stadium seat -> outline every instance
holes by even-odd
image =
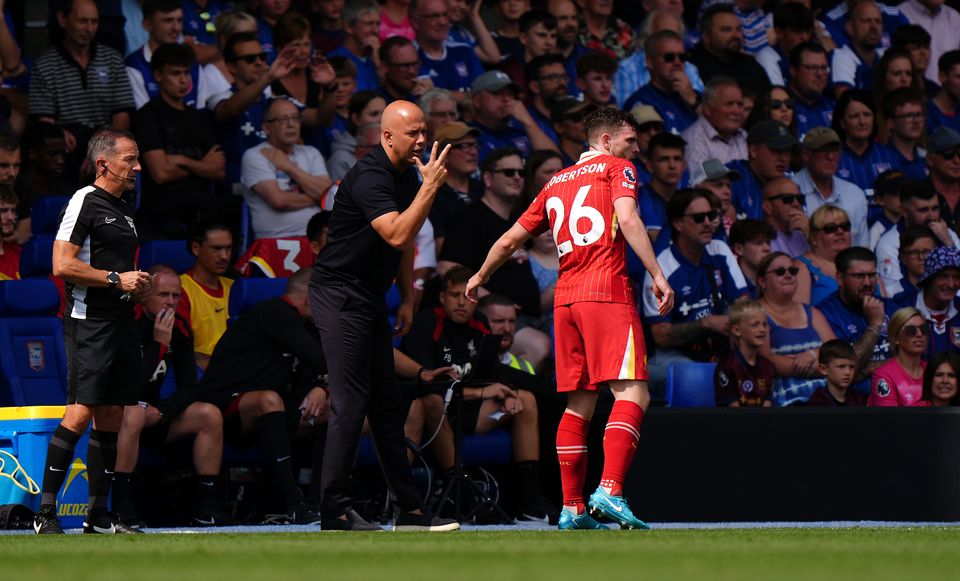
[[[240,246],[238,254],[243,255],[254,241],[254,238],[250,208],[245,200],[241,202],[241,217],[240,240]]]
[[[56,316],[60,306],[60,296],[54,283],[46,279],[17,280],[0,284],[0,369],[0,406],[51,405],[63,405],[67,399],[66,380],[66,358],[64,346],[62,321]]]
[[[668,407],[688,408],[693,407],[715,407],[716,403],[713,379],[716,363],[673,363],[668,366],[665,396]]]
[[[52,272],[52,259],[53,237],[44,237],[42,238],[32,237],[24,245],[21,253],[19,271],[21,278],[47,278]]]
[[[69,201],[71,196],[40,196],[34,203],[31,213],[31,231],[34,236],[52,237],[56,232],[58,227],[60,212]]]
[[[143,270],[147,270],[155,264],[165,264],[173,268],[179,273],[183,273],[194,265],[195,258],[187,249],[187,243],[183,240],[155,240],[144,243],[140,248],[139,267]]]
[[[231,288],[228,309],[231,320],[235,319],[261,301],[280,296],[284,293],[287,282],[286,278],[242,278],[236,280]]]

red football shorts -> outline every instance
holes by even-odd
[[[630,304],[595,302],[579,302],[568,305],[556,307],[554,311],[554,325],[557,383],[559,392],[567,392],[579,389],[597,390],[598,384],[613,380],[644,380],[648,378],[645,346],[641,324],[636,308]]]

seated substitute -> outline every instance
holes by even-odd
[[[533,393],[526,390],[517,390],[498,382],[481,387],[464,387],[460,427],[464,434],[489,432],[501,426],[508,426],[511,432],[517,480],[521,485],[518,519],[556,524],[559,513],[541,494],[539,474],[539,455],[540,449],[537,404]],[[419,313],[415,318],[409,334],[404,339],[401,350],[425,368],[452,367],[459,377],[468,376],[484,337],[489,334],[487,327],[475,317],[476,305],[467,299],[464,292],[472,271],[456,265],[443,274],[440,296],[441,307]],[[441,421],[439,433],[430,446],[441,481],[447,480],[454,466],[455,449],[454,434],[444,414],[445,401],[441,394],[431,394],[422,397],[428,422],[426,432],[433,432]]]
[[[714,374],[714,382],[717,405],[733,407],[772,407],[772,388],[777,373],[773,363],[759,354],[759,350],[765,343],[769,334],[769,324],[764,311],[759,302],[751,300],[739,301],[731,306],[728,314],[733,349],[719,361]]]
[[[260,302],[232,323],[217,345],[200,385],[203,399],[216,405],[223,413],[225,438],[232,443],[249,443],[256,435],[281,490],[288,523],[311,525],[320,524],[320,516],[315,506],[320,499],[319,478],[312,479],[310,502],[305,499],[292,473],[290,433],[300,427],[326,421],[329,404],[326,390],[315,381],[290,385],[296,367],[308,368],[313,379],[326,373],[326,362],[319,342],[307,328],[309,314],[308,285],[312,269],[302,269],[289,278],[284,296]],[[320,476],[319,454],[314,454],[315,464],[313,474]]]
[[[0,281],[19,279],[19,266],[21,251],[21,246],[13,242],[8,242],[7,238],[13,236],[17,222],[17,214],[18,196],[13,190],[6,186],[0,185]]]
[[[228,271],[233,248],[233,234],[226,224],[212,219],[197,224],[187,242],[190,253],[197,257],[194,265],[181,276],[181,298],[177,306],[177,312],[188,321],[194,335],[194,349],[198,367],[205,370],[214,347],[226,329],[229,316],[228,308],[230,291],[234,281],[225,275]]]
[[[150,292],[145,298],[137,314],[142,353],[139,404],[125,407],[118,441],[117,460],[113,479],[112,506],[120,521],[133,528],[141,528],[143,524],[137,513],[132,499],[133,474],[138,459],[140,445],[160,449],[170,442],[194,435],[193,462],[196,473],[196,505],[192,522],[195,526],[224,525],[225,511],[218,501],[220,488],[219,479],[223,448],[223,421],[219,410],[211,404],[199,401],[192,333],[186,320],[176,313],[176,307],[181,295],[181,279],[171,267],[155,264],[149,272],[154,277]],[[172,369],[176,378],[176,391],[169,397],[161,399],[161,391],[167,372]]]

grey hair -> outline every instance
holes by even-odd
[[[655,33],[660,31],[652,28],[657,17],[664,13],[670,14],[671,16],[675,15],[664,10],[655,10],[647,14],[648,15],[642,20],[637,46],[641,46],[644,41]],[[677,18],[680,24],[680,35],[681,39],[686,37],[686,27],[682,19],[678,17]]]
[[[735,87],[739,89],[741,88],[737,81],[730,77],[720,75],[712,77],[705,86],[703,94],[703,103],[713,104],[720,89],[724,87]]]
[[[355,25],[362,15],[369,13],[375,13],[379,14],[380,10],[380,5],[374,0],[358,0],[356,1],[346,2],[342,14],[343,23],[351,26]]]
[[[452,101],[453,99],[451,92],[445,89],[439,88],[435,88],[427,91],[421,96],[417,103],[417,104],[423,112],[425,116],[429,116],[431,110],[432,102],[436,100],[445,101]]]
[[[121,139],[127,139],[136,142],[135,138],[130,132],[126,131],[111,129],[103,129],[92,136],[88,144],[88,150],[87,157],[93,167],[96,167],[97,158],[106,157],[115,153],[117,142]]]

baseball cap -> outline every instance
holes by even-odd
[[[773,120],[762,120],[755,123],[750,129],[748,133],[747,140],[748,144],[762,144],[776,150],[781,150],[790,148],[797,145],[797,140],[783,124]]]
[[[715,180],[725,177],[729,177],[733,182],[740,179],[740,173],[736,170],[729,168],[718,159],[709,159],[701,163],[694,166],[690,178],[691,185],[698,185],[705,181]]]
[[[520,85],[514,81],[505,72],[498,70],[492,70],[484,73],[475,79],[471,86],[471,92],[476,93],[482,91],[487,91],[496,92],[506,87],[510,86],[518,93],[521,89]]]
[[[461,121],[452,121],[441,126],[435,131],[434,138],[439,144],[442,149],[447,143],[461,139],[467,135],[479,136],[481,133],[479,129],[472,127]]]
[[[663,124],[664,120],[654,107],[647,105],[636,105],[630,112],[639,127],[649,123],[658,123]]]
[[[929,254],[925,260],[925,267],[923,275],[920,281],[921,285],[947,268],[955,268],[960,270],[960,251],[952,247],[941,246],[936,248]]]
[[[560,99],[551,106],[550,118],[552,122],[558,122],[562,121],[568,116],[580,113],[588,113],[597,107],[589,103],[583,102],[571,96],[567,96]]]
[[[837,133],[831,128],[821,126],[812,128],[804,135],[802,144],[805,149],[810,150],[818,150],[830,145],[835,144],[839,145],[841,141]]]
[[[960,133],[948,127],[940,126],[931,133],[927,142],[928,148],[928,152],[935,153],[940,153],[957,148],[960,144]]]

